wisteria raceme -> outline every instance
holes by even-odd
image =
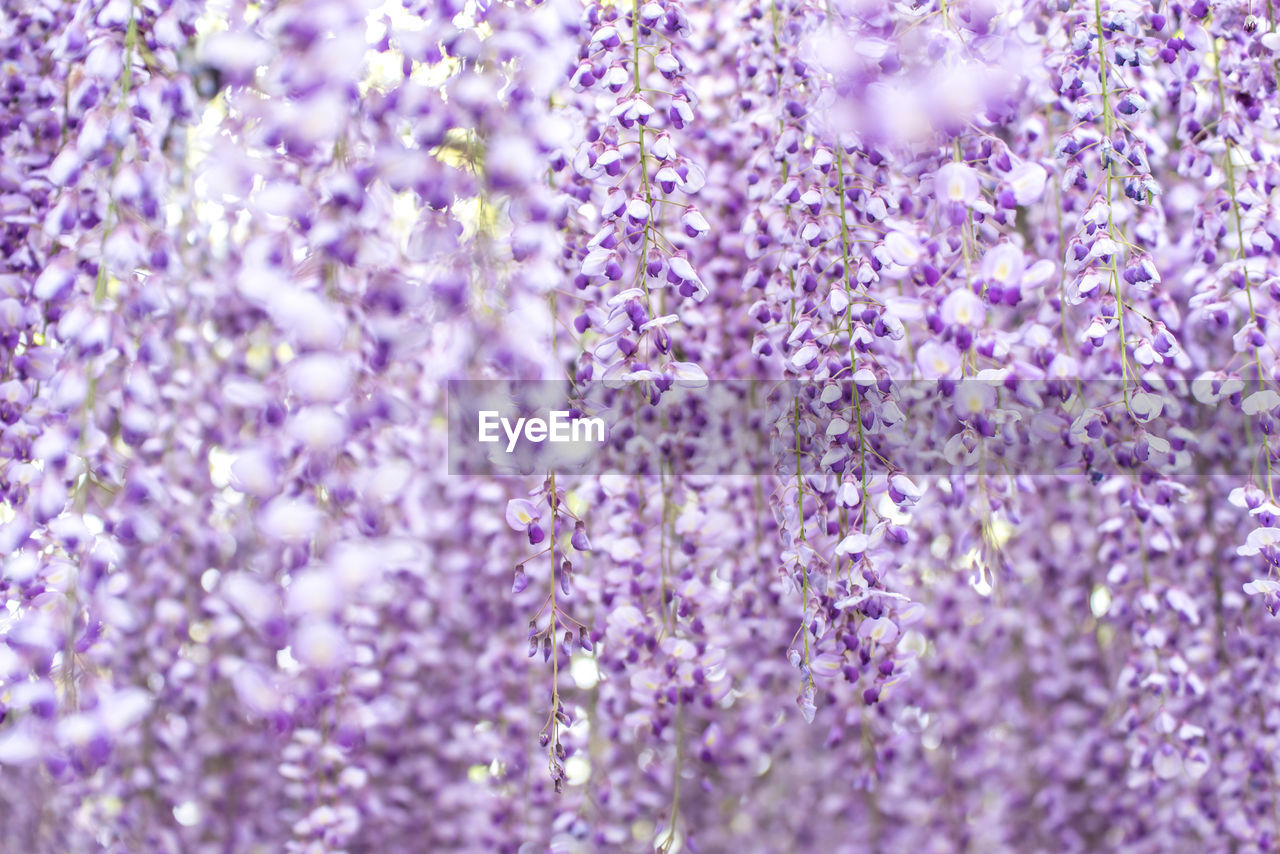
[[[1267,0],[402,0],[0,2],[0,780],[0,850],[30,852],[1018,852],[1270,852],[1280,849],[1280,502],[1275,491],[1280,409],[1280,20]]]

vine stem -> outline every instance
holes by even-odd
[[[636,275],[640,280],[645,294],[646,308],[650,316],[654,316],[647,274],[645,270],[650,230],[652,219],[656,214],[653,197],[648,175],[645,142],[645,125],[637,120],[638,165],[641,181],[642,192],[649,211],[649,218],[644,221],[640,251],[637,257]],[[634,97],[639,97],[642,91],[640,31],[640,0],[633,0],[632,20]]]
[[[1223,136],[1226,152],[1224,163],[1225,177],[1235,223],[1235,228],[1238,244],[1236,257],[1240,260],[1251,325],[1257,325],[1257,318],[1245,252],[1241,212],[1237,200],[1237,185],[1233,160],[1234,146],[1230,136]],[[1219,43],[1215,39],[1213,45],[1214,67],[1223,115],[1227,112],[1226,89],[1221,70]],[[1274,501],[1269,443],[1269,437],[1264,433],[1262,437],[1263,455],[1266,472],[1266,492],[1269,499]],[[1256,368],[1258,390],[1263,391],[1265,384],[1260,348],[1254,344],[1253,349]]]
[[[850,242],[846,211],[844,156],[843,146],[837,140],[837,154],[836,158],[841,230],[842,259],[846,297],[850,300],[846,310],[846,320],[850,354],[850,380],[857,371],[857,354],[854,344],[854,327],[852,314],[853,300],[853,289],[850,268]],[[862,417],[861,398],[855,383],[851,383],[859,441],[860,467],[860,500],[859,505],[860,525],[864,533],[866,528],[867,481],[866,454]]]
[[[1122,393],[1126,409],[1130,412],[1128,380],[1129,372],[1127,349],[1127,338],[1124,325],[1125,306],[1121,289],[1115,254],[1111,253],[1110,266],[1110,281],[1113,294],[1116,300],[1116,312],[1120,342],[1120,355],[1122,378]],[[1095,23],[1098,42],[1097,46],[1104,129],[1108,142],[1113,132],[1113,121],[1110,106],[1108,74],[1108,66],[1105,49],[1105,39],[1102,22],[1101,0],[1095,0]],[[1110,157],[1104,153],[1105,185],[1106,189],[1108,237],[1116,244],[1113,209],[1113,178]]]
[[[673,769],[672,796],[666,839],[660,848],[660,852],[668,852],[674,844],[678,817],[684,750],[683,725],[683,697],[677,684],[676,697],[676,713],[674,734],[675,742],[675,760]],[[667,527],[671,514],[671,506],[667,465],[661,469],[662,503],[661,546],[659,557],[662,570],[662,599],[660,603],[668,635],[673,635],[676,618],[674,598],[669,609],[665,601],[668,595],[669,540],[667,536]]]
[[[79,607],[76,585],[78,580],[74,576],[66,591],[69,604],[67,635],[63,653],[63,689],[68,705],[73,708],[79,706],[75,682],[75,625]],[[85,470],[76,497],[77,510],[84,512],[91,477],[91,468],[86,454],[89,425],[96,403],[98,379],[96,375],[90,377],[81,414],[81,425],[79,447]],[[128,111],[128,98],[131,88],[133,58],[138,35],[137,24],[137,0],[132,0],[129,9],[129,20],[126,31],[123,67],[121,79],[121,106]],[[118,207],[114,199],[109,197],[107,214],[104,218],[101,254],[105,256],[105,244],[119,218]],[[100,257],[93,296],[94,307],[98,306],[107,295],[107,274],[104,259]],[[123,146],[114,157],[110,169],[111,182],[113,182],[123,156]]]
[[[551,518],[550,523],[549,546],[551,573],[550,613],[549,617],[550,635],[552,650],[553,682],[552,691],[552,736],[548,743],[548,750],[553,758],[558,737],[559,719],[556,714],[559,708],[558,690],[559,686],[558,665],[560,651],[557,630],[557,613],[556,594],[558,581],[555,544],[557,536],[556,525],[558,502],[555,474],[553,470],[549,475]]]
[[[675,728],[676,754],[674,768],[672,790],[672,800],[666,836],[659,849],[662,854],[667,854],[675,843],[676,825],[679,816],[679,802],[684,749],[684,743],[682,730],[683,712],[683,702],[677,691]]]
[[[802,545],[806,543],[806,536],[803,501],[804,497],[802,466],[802,453],[800,443],[800,416],[798,394],[793,401],[793,406],[795,421],[795,442],[797,501],[799,532],[799,541]],[[809,584],[807,565],[797,549],[802,572],[802,623],[800,628],[803,644],[803,661],[805,668],[805,679],[808,686],[813,687],[812,675],[809,668],[810,656],[807,622],[807,615]]]

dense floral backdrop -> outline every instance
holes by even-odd
[[[1272,0],[544,0],[0,0],[0,851],[54,852],[1231,852],[1280,851],[1280,510],[1273,487],[1280,317],[1280,32]],[[797,381],[804,390],[776,430],[794,443],[794,460],[756,459],[751,477],[633,467],[625,455],[597,461],[601,473],[466,477],[447,466],[446,382],[459,379],[618,381],[641,386],[651,422],[690,432],[667,392],[726,381]],[[1016,443],[1017,416],[1036,411],[1052,426],[1033,437],[1053,463],[987,466]],[[947,471],[920,474],[871,439],[899,436],[942,451]]]

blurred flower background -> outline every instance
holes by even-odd
[[[0,0],[0,852],[1135,852],[1271,852],[1280,847],[1279,505],[1273,487],[1280,317],[1280,34],[1271,0],[271,0]],[[750,461],[755,477],[675,472],[639,440],[595,474],[450,475],[446,381],[461,379],[602,381],[639,387],[630,416],[662,424],[666,452],[704,427],[675,393],[720,380],[803,381],[790,413],[770,424],[744,399],[741,428],[772,432],[785,453]],[[1069,465],[1014,465],[1024,412],[1044,414],[1038,441]],[[948,473],[923,476],[893,459],[888,436],[936,450]],[[1200,419],[1205,407],[1239,415],[1230,434]],[[915,391],[925,379],[942,402],[926,409]]]

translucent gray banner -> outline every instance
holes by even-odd
[[[1195,380],[1154,387],[1107,380],[1017,380],[901,381],[868,376],[856,380],[813,382],[798,380],[716,380],[684,384],[663,379],[605,382],[457,380],[448,382],[449,473],[498,475],[572,473],[761,475],[765,474],[895,472],[916,475],[975,473],[1100,475],[1141,472],[1178,476],[1248,474],[1265,465],[1264,453],[1280,461],[1272,434],[1280,398],[1273,390],[1252,391],[1240,380]]]

